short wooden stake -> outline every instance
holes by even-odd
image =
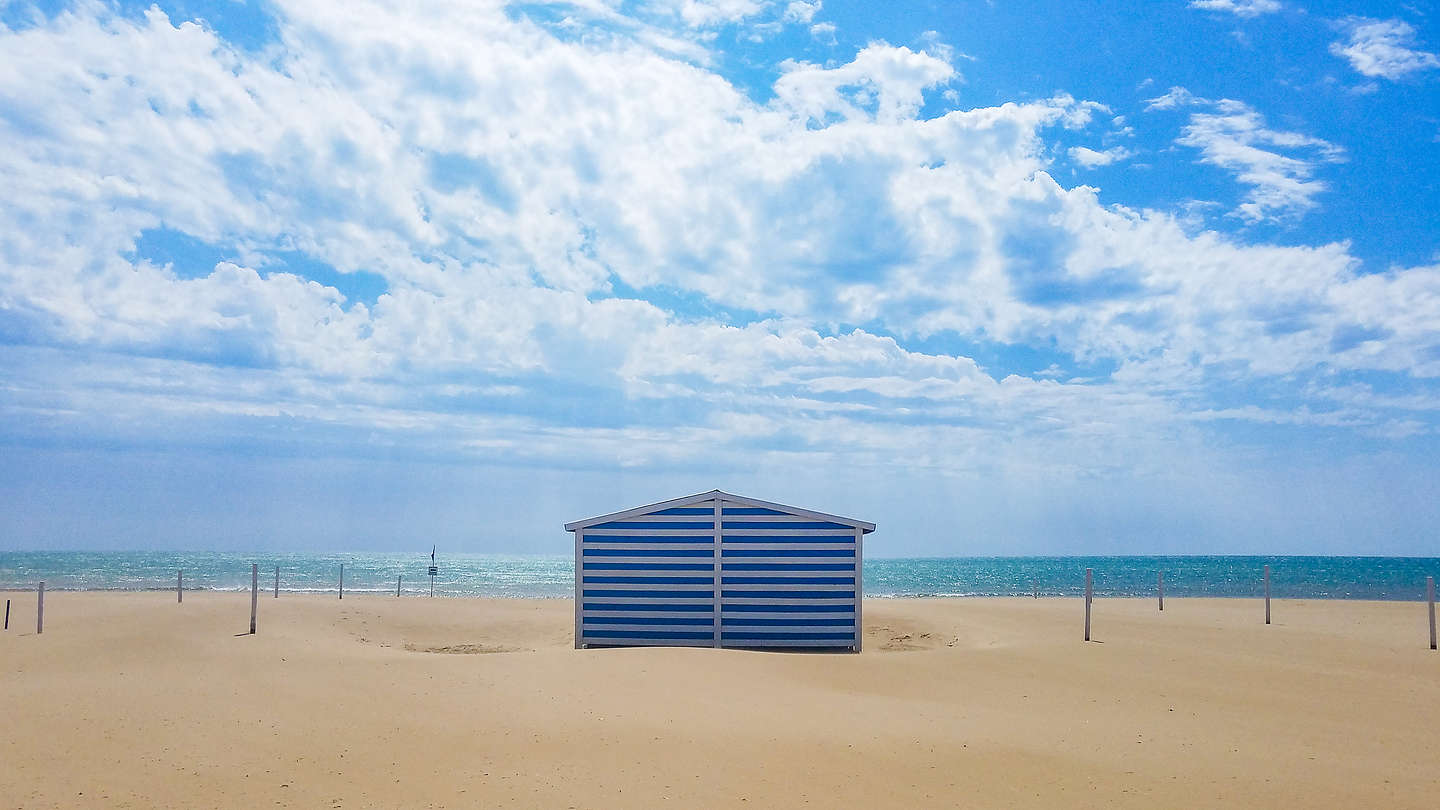
[[[1038,599],[1039,594],[1038,587],[1038,580],[1032,580],[1032,585],[1033,595],[1035,599]]]
[[[1265,610],[1265,625],[1271,625],[1271,609],[1270,602],[1271,598],[1270,581],[1270,565],[1264,565],[1264,588]]]
[[[1164,572],[1160,571],[1158,574],[1157,585],[1158,607],[1159,611],[1164,611]]]
[[[1085,597],[1085,611],[1084,640],[1088,642],[1091,637],[1091,607],[1093,591],[1093,569],[1086,568],[1086,574]]]
[[[252,589],[251,612],[249,630],[250,634],[256,634],[256,620],[258,601],[258,564],[252,564]]]
[[[1428,608],[1429,620],[1429,646],[1431,650],[1437,650],[1436,612],[1435,611],[1435,581],[1433,576],[1426,577],[1426,584]],[[7,604],[7,617],[8,615],[8,602]]]
[[[340,564],[339,573],[339,598],[343,600],[343,564]]]
[[[177,603],[183,603],[183,570],[177,570]]]
[[[401,582],[402,576],[397,576],[397,587],[396,596],[400,598],[401,592]]]
[[[6,607],[4,619],[4,630],[8,631],[8,625],[9,621],[11,600],[7,598],[6,603]]]
[[[279,568],[277,564],[275,568],[274,577],[274,598],[278,599],[279,591]]]
[[[43,581],[38,584],[37,624],[37,635],[43,633],[44,593],[45,595],[45,584]]]

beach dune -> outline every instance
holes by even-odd
[[[1259,601],[1170,599],[1161,614],[1151,599],[1096,600],[1093,643],[1083,643],[1081,599],[867,600],[863,655],[696,649],[572,649],[572,601],[262,595],[257,635],[248,635],[249,594],[193,592],[178,606],[173,593],[47,593],[45,633],[34,634],[34,594],[14,593],[10,630],[0,637],[0,807],[1047,807],[1425,807],[1440,799],[1440,655],[1428,650],[1424,604],[1277,600],[1269,627]]]

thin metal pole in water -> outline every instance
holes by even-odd
[[[339,571],[339,598],[343,600],[343,569],[344,567],[342,562]]]
[[[1429,576],[1426,581],[1427,598],[1429,619],[1429,630],[1430,650],[1437,650],[1436,614],[1435,609],[1435,581],[1433,576]],[[8,616],[8,601],[7,603],[7,618]]]
[[[403,575],[399,575],[401,576],[397,576],[397,587],[396,596],[400,598],[401,592],[401,582]]]
[[[252,564],[252,590],[251,611],[249,633],[256,634],[256,620],[258,601],[258,564]]]
[[[1160,571],[1158,574],[1157,586],[1158,602],[1158,609],[1163,612],[1164,608],[1164,572]]]
[[[45,584],[42,580],[38,586],[37,624],[37,635],[43,633],[43,624],[44,602]]]
[[[1033,598],[1038,599],[1039,595],[1038,584],[1038,580],[1032,580]]]
[[[1264,588],[1265,610],[1265,625],[1271,624],[1271,609],[1270,602],[1271,598],[1270,581],[1270,567],[1268,564],[1264,566]]]
[[[183,570],[177,570],[177,603],[183,603]]]
[[[279,569],[278,564],[275,568],[274,577],[274,598],[278,599],[279,591]]]
[[[1093,591],[1093,569],[1087,568],[1086,573],[1085,598],[1085,615],[1084,640],[1088,642],[1091,637],[1091,607]]]

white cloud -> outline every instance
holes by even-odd
[[[1213,233],[1192,234],[1169,214],[1103,206],[1091,188],[1065,189],[1048,174],[1053,127],[1081,127],[1104,107],[1064,96],[917,118],[927,92],[957,80],[953,66],[932,54],[875,42],[836,68],[790,62],[769,104],[758,104],[710,71],[634,39],[561,39],[489,7],[431,3],[418,14],[380,2],[356,2],[336,29],[331,6],[284,4],[280,45],[259,56],[232,49],[208,30],[152,12],[133,20],[93,7],[23,31],[0,32],[6,149],[0,151],[0,329],[34,361],[0,402],[10,423],[139,441],[146,430],[248,430],[264,420],[295,420],[321,437],[350,430],[381,446],[436,454],[481,453],[515,462],[672,463],[831,453],[862,463],[945,470],[1096,471],[1166,467],[1175,442],[1205,446],[1196,413],[1226,411],[1208,402],[1207,380],[1246,381],[1383,370],[1417,381],[1440,376],[1440,266],[1361,276],[1345,246],[1250,246]],[[1181,141],[1254,187],[1253,213],[1271,217],[1302,208],[1318,190],[1309,165],[1340,154],[1322,140],[1270,129],[1253,109],[1172,92],[1174,107],[1196,105]],[[371,305],[277,268],[282,252],[384,277],[389,289]],[[230,260],[166,268],[131,255],[140,233],[162,227],[223,248]],[[1032,379],[980,367],[965,346],[1041,346],[1074,373],[1051,367]],[[1357,404],[1349,424],[1382,429],[1391,405]]]
[[[1342,27],[1348,35],[1348,41],[1332,43],[1330,49],[1334,55],[1347,59],[1355,70],[1366,76],[1397,80],[1418,72],[1440,68],[1440,55],[1417,49],[1414,27],[1398,19],[1380,20],[1361,17],[1350,17],[1342,22]]]
[[[1091,168],[1108,165],[1128,158],[1133,154],[1130,150],[1119,146],[1100,151],[1081,146],[1069,148],[1068,153],[1073,161],[1087,168]]]
[[[791,0],[786,7],[782,18],[787,22],[807,24],[811,23],[814,17],[822,8],[822,0]]]
[[[1298,215],[1316,206],[1315,197],[1328,189],[1324,182],[1313,178],[1317,164],[1344,161],[1345,154],[1342,148],[1322,139],[1300,133],[1269,128],[1261,115],[1245,103],[1228,99],[1215,101],[1195,96],[1183,87],[1173,87],[1165,95],[1148,100],[1147,111],[1202,107],[1193,112],[1176,143],[1200,149],[1202,162],[1234,172],[1237,180],[1252,188],[1235,213],[1248,222],[1267,221]]]
[[[1281,3],[1276,0],[1190,0],[1190,7],[1211,11],[1232,13],[1241,17],[1255,17],[1263,14],[1278,12],[1282,7]]]

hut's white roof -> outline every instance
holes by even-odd
[[[794,515],[842,524],[861,529],[867,533],[875,531],[875,524],[849,518],[756,499],[724,492],[717,489],[710,491],[650,504],[565,524],[565,530],[571,531],[609,522],[669,509],[717,499],[743,506],[772,509]]]

